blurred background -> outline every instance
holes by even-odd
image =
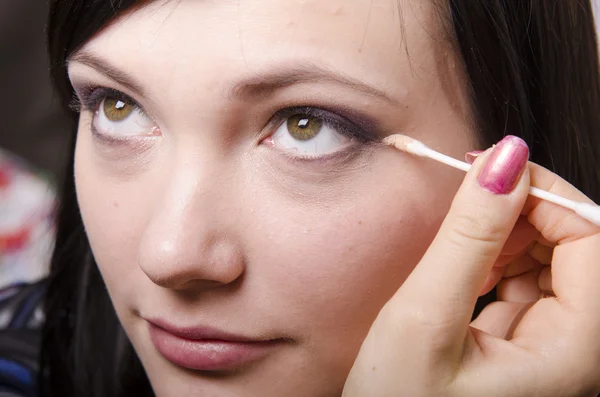
[[[47,0],[0,0],[0,86],[3,90],[0,100],[0,198],[0,289],[10,284],[36,280],[45,274],[53,243],[53,227],[52,216],[56,194],[65,170],[68,151],[67,138],[67,122],[59,110],[58,102],[54,98],[48,74],[44,29],[48,10]],[[596,13],[596,25],[600,28],[600,0],[592,0]]]
[[[0,96],[0,184],[0,289],[10,284],[33,281],[45,275],[53,243],[53,226],[52,217],[57,187],[64,172],[67,151],[66,132],[67,124],[54,99],[48,74],[48,64],[45,47],[45,26],[48,10],[47,0],[0,0],[0,86],[3,92]]]

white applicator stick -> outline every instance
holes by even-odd
[[[471,165],[435,151],[419,141],[404,135],[398,134],[386,137],[383,141],[384,144],[392,146],[402,151],[410,153],[417,156],[430,158],[439,162],[464,171],[468,171],[471,167]],[[574,211],[583,218],[600,227],[600,206],[587,203],[576,202],[535,187],[530,187],[528,194],[556,204]]]

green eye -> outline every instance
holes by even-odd
[[[135,105],[134,105],[123,100],[110,97],[107,97],[103,102],[103,111],[107,119],[114,122],[118,122],[123,120],[129,116],[135,109]]]
[[[323,123],[321,119],[314,117],[306,115],[298,114],[288,118],[287,123],[288,130],[291,136],[295,139],[299,141],[306,141],[311,139],[318,135],[322,128]]]

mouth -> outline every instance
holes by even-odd
[[[178,327],[160,320],[147,320],[151,339],[156,349],[165,359],[178,366],[188,369],[202,371],[228,371],[235,370],[264,359],[287,341],[283,339],[272,339],[256,338],[233,334],[209,327]]]

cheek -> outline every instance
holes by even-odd
[[[312,325],[338,324],[343,327],[349,321],[367,321],[403,282],[422,255],[436,228],[434,224],[423,224],[420,219],[425,216],[419,202],[407,199],[396,203],[391,210],[377,202],[359,203],[351,207],[340,207],[335,213],[289,214],[285,222],[279,223],[276,234],[271,238],[269,245],[273,250],[262,257],[266,263],[277,264],[265,276],[274,287],[271,292],[273,296],[288,297],[284,302],[293,306],[294,312],[310,318]]]
[[[156,182],[152,182],[151,175],[138,175],[127,180],[116,179],[106,170],[112,166],[97,154],[92,141],[87,133],[81,132],[78,136],[75,158],[75,177],[77,197],[86,232],[94,257],[111,296],[116,307],[118,312],[125,301],[131,301],[130,295],[135,293],[135,289],[130,287],[140,280],[141,271],[137,263],[139,239],[151,213]]]
[[[345,185],[324,186],[320,197],[336,197],[302,205],[279,192],[257,203],[254,226],[249,225],[247,234],[249,271],[248,284],[257,279],[255,291],[261,291],[259,300],[268,303],[266,314],[279,324],[285,324],[304,344],[305,359],[322,364],[330,376],[337,376],[341,379],[347,374],[370,327],[383,306],[399,288],[421,258],[441,224],[462,177],[459,172],[444,174],[444,170],[422,160],[381,153],[373,163]]]
[[[280,315],[289,316],[288,322],[297,325],[313,338],[339,338],[340,333],[359,340],[366,332],[382,306],[401,285],[428,247],[449,207],[453,194],[460,182],[460,173],[452,174],[441,182],[432,176],[437,172],[411,158],[398,160],[396,152],[390,155],[381,153],[371,165],[345,186],[324,187],[320,197],[335,197],[300,205],[280,194],[272,193],[269,198],[258,203],[256,213],[259,217],[249,238],[248,258],[265,287]],[[336,194],[329,194],[329,188]]]

